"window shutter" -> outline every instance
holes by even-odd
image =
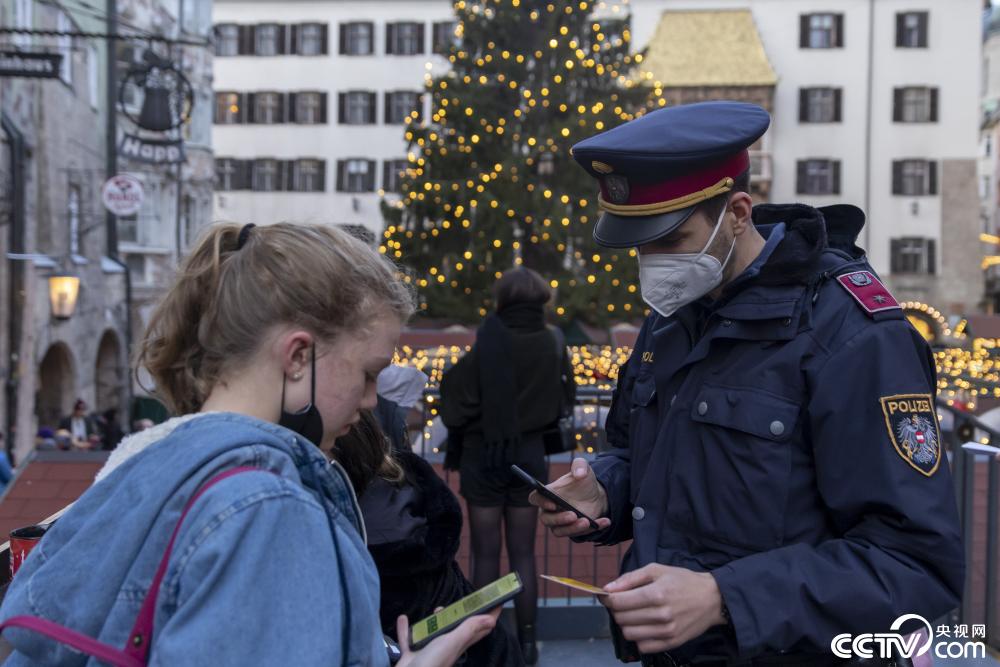
[[[285,98],[288,96],[284,93],[278,92],[280,93],[276,93],[278,97],[278,102],[276,112],[276,122],[282,124],[286,122],[286,107]]]
[[[803,160],[799,160],[797,163],[797,171],[796,190],[797,194],[808,194],[806,190],[807,172],[807,161]]]
[[[285,117],[287,123],[296,123],[297,121],[296,117],[297,97],[297,93],[291,92],[285,96],[285,104],[286,108]]]
[[[838,196],[841,192],[841,163],[838,159],[831,162],[832,174],[832,194],[837,194]]]
[[[383,115],[385,124],[392,124],[395,120],[392,116],[392,103],[393,93],[387,91],[384,95],[384,115]]]
[[[834,46],[837,47],[844,47],[845,43],[844,26],[844,14],[834,14],[835,35]]]
[[[340,92],[342,93],[338,93],[338,123],[343,124],[346,122],[346,93]]]
[[[900,251],[901,241],[898,239],[890,239],[890,273],[900,273],[902,268],[900,265],[901,261]]]
[[[842,122],[842,89],[837,87],[834,91],[834,122]]]
[[[325,124],[328,122],[327,117],[327,102],[328,94],[325,92],[320,93],[320,103],[319,124]]]
[[[809,121],[808,105],[809,89],[805,88],[800,88],[799,95],[799,121],[803,123]]]
[[[289,38],[289,44],[287,49],[287,53],[292,54],[301,54],[300,41],[300,33],[301,35],[300,25],[292,24],[289,28],[290,35]]]
[[[927,161],[928,179],[928,190],[926,194],[931,195],[937,195],[937,165],[936,161],[931,160]]]
[[[319,160],[318,177],[318,182],[316,191],[321,192],[325,192],[326,190],[325,183],[326,185],[326,160]]]
[[[904,88],[894,88],[893,95],[893,122],[902,122],[903,118],[903,104]]]
[[[283,55],[290,52],[287,48],[288,33],[287,26],[280,23],[277,27],[277,34],[276,53],[279,55]]]
[[[375,180],[376,162],[373,160],[368,160],[367,163],[368,166],[365,178],[364,190],[369,192],[374,190]]]
[[[255,112],[256,98],[256,93],[244,93],[243,96],[244,102],[242,106],[243,114],[243,122],[247,124],[256,124]]]
[[[238,28],[238,55],[253,55],[255,42],[254,38],[255,28],[251,25],[240,25]]]
[[[930,100],[930,122],[938,122],[938,96],[939,90],[937,87],[929,88]]]
[[[936,241],[933,239],[926,239],[926,251],[927,273],[933,275],[936,273]]]
[[[214,97],[215,101],[213,112],[213,124],[221,124],[221,120],[222,120],[220,111],[221,101],[223,98],[224,93],[220,93],[216,92]]]
[[[389,187],[390,183],[390,175],[392,160],[383,160],[382,179],[382,188],[387,192],[391,191]]]
[[[386,26],[386,38],[385,53],[392,56],[395,52],[395,41],[396,25],[392,23],[388,23]]]
[[[328,55],[329,51],[329,25],[325,23],[321,24],[320,37],[321,42],[320,47],[320,53],[323,55]]]
[[[285,187],[288,174],[288,167],[290,163],[284,160],[276,160],[276,166],[277,168],[274,186],[274,191],[284,191],[289,189]]]
[[[929,12],[920,12],[920,19],[918,23],[919,29],[918,42],[920,47],[928,47],[928,34]]]
[[[347,54],[347,33],[348,25],[343,23],[339,24],[339,53],[343,55]]]
[[[809,29],[810,15],[804,14],[800,16],[800,48],[809,48]]]
[[[417,113],[416,122],[422,122],[423,118],[424,96],[422,93],[416,95],[416,109]]]
[[[895,46],[900,47],[904,46],[905,18],[905,13],[896,13],[896,35]]]
[[[232,160],[234,171],[232,178],[232,190],[244,190],[249,189],[250,166],[250,162],[245,160]]]
[[[418,26],[418,49],[417,53],[424,54],[428,51],[426,50],[425,27],[426,27],[424,23],[420,23]]]
[[[903,178],[903,161],[892,161],[892,194],[897,195],[903,194],[903,188],[902,184]]]
[[[377,124],[377,94],[373,92],[368,93],[369,104],[368,105],[368,118],[367,120],[369,124]]]
[[[376,38],[375,27],[375,23],[370,21],[363,24],[367,26],[367,30],[369,37],[370,35],[368,49],[363,55],[371,55],[375,53],[375,42]]]
[[[336,179],[337,177],[336,189],[338,192],[342,192],[346,191],[345,183],[346,179],[346,160],[337,160],[337,172]]]

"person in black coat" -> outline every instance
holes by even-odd
[[[473,592],[475,588],[465,577],[455,559],[459,547],[462,528],[461,509],[453,493],[424,459],[405,448],[390,445],[380,426],[377,414],[365,412],[349,434],[337,439],[332,454],[342,463],[355,489],[366,528],[368,547],[378,570],[381,584],[380,617],[383,633],[396,639],[396,620],[402,613],[413,623]],[[520,667],[524,664],[514,638],[499,622],[491,633],[467,651],[464,664],[477,667]],[[381,415],[392,414],[394,403],[380,399]],[[351,451],[351,457],[337,456],[341,451]]]
[[[551,297],[549,286],[539,274],[527,268],[515,268],[504,273],[494,287],[495,310],[479,328],[474,346],[442,378],[439,410],[448,432],[448,465],[461,471],[460,493],[467,500],[473,555],[472,584],[482,587],[500,576],[501,526],[505,524],[507,550],[511,568],[519,573],[525,589],[515,600],[519,637],[526,664],[537,662],[534,625],[537,612],[537,584],[534,549],[538,510],[527,501],[531,488],[509,470],[513,463],[543,482],[548,478],[543,435],[557,426],[564,407],[573,405],[575,389],[571,367],[562,337],[545,325],[545,305]]]

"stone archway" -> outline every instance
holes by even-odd
[[[122,348],[117,334],[111,330],[107,330],[101,338],[98,349],[95,372],[95,411],[101,413],[109,409],[120,409],[123,386],[123,370],[121,362],[121,352]]]
[[[39,427],[57,428],[60,420],[70,414],[75,398],[75,372],[73,354],[64,343],[56,343],[46,351],[39,368],[39,383],[36,407]]]

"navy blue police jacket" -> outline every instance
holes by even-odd
[[[717,626],[679,649],[678,654],[744,658],[781,652],[828,653],[835,634],[887,631],[897,617],[912,612],[932,621],[958,605],[964,579],[964,553],[950,472],[942,452],[934,404],[935,368],[931,351],[898,307],[868,308],[838,280],[879,281],[854,241],[865,220],[857,207],[755,206],[754,223],[768,240],[761,258],[726,288],[718,301],[690,304],[668,319],[653,313],[643,324],[629,361],[622,367],[606,427],[611,448],[592,464],[608,495],[611,528],[583,539],[611,544],[633,539],[622,565],[623,572],[654,563],[713,573],[731,617],[730,626]],[[868,304],[894,303],[885,292]]]

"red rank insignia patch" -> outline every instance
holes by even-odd
[[[862,307],[870,315],[882,311],[901,308],[898,303],[874,274],[868,271],[858,271],[837,276],[837,281]]]

